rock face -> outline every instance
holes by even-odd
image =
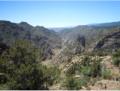
[[[67,48],[69,49],[69,52],[70,50],[73,54],[82,53],[80,52],[84,51],[85,45],[85,40],[84,36],[83,36],[79,34],[71,34],[67,35],[67,36],[63,41],[63,50]]]
[[[62,63],[66,61],[66,62],[71,60],[72,56],[78,54],[79,54],[84,51],[85,45],[85,40],[84,36],[83,36],[79,34],[70,34],[66,36],[63,40],[62,48],[59,54],[56,56],[55,61],[55,62],[60,63]]]
[[[111,23],[106,23],[102,24],[90,25],[77,26],[72,28],[64,29],[60,32],[59,33],[62,39],[62,48],[59,54],[56,58],[55,60],[57,60],[63,62],[65,61],[63,60],[69,61],[71,59],[72,55],[78,54],[84,52],[91,52],[97,49],[98,51],[98,49],[103,50],[101,49],[109,50],[107,49],[112,50],[110,49],[114,50],[118,48],[119,48],[120,44],[119,43],[119,34],[118,34],[114,33],[116,32],[118,33],[120,30],[120,22],[113,22]]]
[[[107,51],[109,52],[110,51],[114,51],[120,48],[120,32],[116,32],[112,34],[105,37],[100,41],[98,43],[94,49],[95,50],[101,50],[104,51],[102,50]]]

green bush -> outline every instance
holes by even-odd
[[[6,83],[8,78],[7,78],[6,74],[2,73],[0,73],[0,84],[2,84]]]
[[[110,79],[112,75],[110,70],[106,69],[103,69],[102,72],[102,77],[105,79]]]
[[[19,90],[21,89],[26,90],[30,90],[35,89],[33,90],[42,89],[47,89],[47,86],[45,86],[45,82],[47,81],[44,76],[44,69],[43,71],[44,67],[40,64],[39,63],[39,69],[38,66],[38,62],[40,63],[41,59],[39,58],[42,56],[39,50],[40,49],[35,48],[30,42],[26,41],[16,41],[14,45],[0,55],[0,73],[2,73],[6,75],[7,77],[7,82],[5,78],[4,80],[5,84],[2,86],[6,86],[7,84],[8,89],[15,89],[13,90],[17,89]],[[1,77],[2,81],[1,79],[2,82],[1,83],[3,83],[3,77],[2,79]]]
[[[92,68],[88,66],[83,66],[81,69],[81,73],[86,76],[91,76],[92,70]]]
[[[82,74],[86,76],[94,77],[101,76],[101,65],[100,61],[101,63],[101,59],[98,58],[94,59],[90,58],[92,57],[87,56],[80,62],[82,63],[76,63],[71,66],[67,71],[68,76],[69,75],[73,75],[77,73],[75,72],[78,72],[78,74]]]
[[[65,89],[72,90],[78,90],[82,88],[82,86],[86,86],[89,80],[87,77],[81,78],[77,78],[70,76],[71,77],[67,77],[63,85],[65,85],[63,86],[67,88]]]
[[[87,56],[79,63],[75,63],[68,69],[67,73],[67,77],[65,81],[65,85],[67,89],[72,90],[77,90],[82,88],[82,86],[87,86],[87,82],[88,83],[90,82],[90,78],[94,78],[102,76],[101,75],[102,70],[101,66],[102,68],[100,61],[101,63],[101,59],[99,58],[94,58],[93,60],[92,56]],[[76,78],[75,76],[76,74],[80,76]]]
[[[60,71],[57,67],[51,66],[53,67],[48,67],[44,66],[43,70],[43,74],[45,79],[45,82],[47,86],[53,85],[53,83],[57,83],[59,80],[60,75]]]
[[[43,77],[43,72],[42,71],[37,69],[35,65],[26,65],[28,66],[24,65],[20,65],[22,66],[18,69],[16,69],[16,73],[15,71],[14,76],[11,76],[11,77],[8,83],[7,83],[11,90],[12,89],[24,89],[22,90],[27,89],[27,90],[34,89],[45,89],[44,84],[43,86],[44,82]]]
[[[120,66],[120,50],[117,51],[117,52],[113,54],[113,64],[118,67]]]

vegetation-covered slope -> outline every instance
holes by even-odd
[[[7,21],[0,21],[0,89],[5,89],[18,90],[22,89],[23,90],[31,90],[56,89],[54,90],[61,89],[73,90],[86,89],[90,90],[93,89],[115,89],[120,90],[120,50],[119,52],[120,44],[120,23],[118,22],[99,24],[79,26],[73,28],[65,29],[59,33],[53,31],[40,26],[33,26],[25,22],[22,22],[18,24]],[[105,51],[108,51],[108,54],[104,54]],[[45,59],[50,58],[52,59]]]
[[[47,57],[50,58],[53,53],[52,54],[52,49],[55,48],[59,48],[60,46],[61,40],[59,36],[60,35],[57,35],[54,31],[46,29],[46,28],[38,26],[34,27],[24,22],[22,22],[19,24],[14,23],[7,21],[0,21],[0,42],[6,43],[7,45],[11,45],[17,40],[27,40],[33,42],[36,46],[37,47],[41,48],[41,50],[43,50],[44,55],[43,55],[46,59]]]

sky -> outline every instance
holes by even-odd
[[[0,20],[7,20],[13,22],[18,23],[22,21],[28,22],[30,24],[36,26],[36,25],[48,27],[68,27],[73,26],[90,24],[99,23],[109,22],[120,21],[120,1],[0,1]]]

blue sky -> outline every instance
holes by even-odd
[[[78,1],[40,1],[19,1],[0,1],[0,20],[7,20],[18,23],[22,21],[25,21],[35,26],[36,25],[38,25],[48,27],[65,27],[72,26],[89,24],[94,23],[110,22],[115,21],[120,21],[120,1],[102,1],[104,2],[96,1],[84,1],[86,2]]]

